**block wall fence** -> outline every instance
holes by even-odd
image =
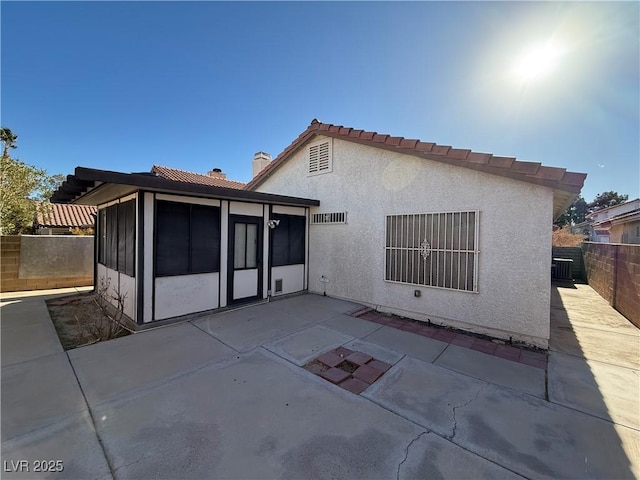
[[[586,274],[589,285],[611,304],[615,308],[640,329],[640,245],[624,244],[609,244],[590,242],[585,242],[582,246]]]
[[[10,235],[0,237],[0,292],[9,292],[84,286],[93,286],[93,236],[80,236]]]

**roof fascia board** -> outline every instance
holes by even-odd
[[[401,153],[419,158],[430,160],[451,165],[474,170],[483,173],[491,174],[515,180],[561,190],[573,193],[580,193],[581,187],[570,185],[563,185],[557,181],[527,176],[523,178],[523,176],[511,173],[501,168],[494,167],[488,164],[470,162],[432,154],[425,152],[417,152],[411,149],[406,149],[399,146],[394,146],[381,143],[378,145],[373,144],[369,141],[356,138],[346,137],[337,133],[329,131],[323,131],[317,135],[322,135],[360,144],[374,148],[378,148],[389,151]],[[299,147],[303,147],[302,143]]]
[[[245,190],[228,188],[174,181],[150,175],[132,174],[78,167],[75,174],[78,179],[86,181],[101,182],[105,184],[114,184],[127,185],[142,188],[147,190],[167,193],[176,192],[186,193],[195,196],[233,200],[251,200],[259,202],[272,204],[293,205],[316,206],[320,205],[319,200],[249,191]],[[76,198],[76,202],[86,196],[89,192]]]
[[[262,183],[268,178],[297,151],[315,136],[323,136],[356,143],[373,148],[377,148],[443,163],[516,180],[576,194],[580,193],[581,187],[577,185],[562,184],[560,181],[527,176],[507,171],[505,169],[492,166],[490,164],[478,163],[431,154],[427,152],[418,152],[413,149],[408,149],[398,145],[390,145],[383,143],[375,144],[372,140],[342,135],[339,131],[323,130],[313,128],[306,131],[279,156],[265,171],[247,184],[245,190],[251,191]]]

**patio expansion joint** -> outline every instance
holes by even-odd
[[[632,371],[637,371],[640,369],[640,365],[636,368],[626,365],[622,365],[618,363],[613,363],[609,362],[599,359],[588,358],[583,354],[577,354],[565,351],[552,349],[550,347],[548,354],[549,357],[552,354],[560,354],[568,356],[579,359],[587,363],[594,363],[603,365],[612,366],[618,368],[623,368]]]
[[[104,458],[112,478],[116,479],[114,467],[110,458],[107,454],[107,450],[99,433],[94,416],[94,414],[90,406],[86,395],[73,364],[69,356],[68,352],[64,352],[66,357],[84,401],[89,415],[90,422]]]
[[[205,330],[191,321],[186,322],[192,325],[192,326],[213,338],[221,343],[227,347],[231,349],[237,353],[241,353],[240,351],[228,344],[213,334]]]
[[[131,390],[111,396],[95,402],[93,407],[96,409],[103,408],[107,406],[113,408],[128,404],[148,394],[176,381],[196,375],[205,370],[218,370],[241,361],[252,353],[252,351],[244,352],[235,352],[225,357],[209,360],[196,366],[184,369],[144,384]]]
[[[83,414],[90,415],[89,409],[88,408],[81,411],[57,417],[47,423],[43,423],[12,437],[6,438],[1,441],[2,445],[9,444],[18,443],[33,436],[38,436],[50,432],[55,432],[68,427],[70,425],[75,421],[78,414],[83,415]]]
[[[422,436],[428,434],[429,432],[430,431],[427,430],[423,431],[418,435],[410,441],[410,442],[405,449],[404,453],[404,457],[400,463],[398,465],[397,470],[396,479],[399,480],[400,476],[400,471],[402,466],[406,461],[407,460],[409,455],[409,451],[413,444],[419,440]]]
[[[437,361],[448,349],[451,344],[452,343],[446,343],[446,347],[438,354],[436,358],[435,357],[431,363],[435,365]],[[434,339],[433,340],[439,341],[441,340]],[[446,342],[441,342],[444,343]]]
[[[457,405],[452,407],[452,418],[453,420],[452,435],[446,439],[453,440],[457,432],[457,420],[456,416],[457,414],[457,409],[466,407],[478,399],[479,396],[483,389],[490,385],[489,383],[484,383],[486,384],[481,385],[479,389],[475,393],[474,397],[462,404]]]

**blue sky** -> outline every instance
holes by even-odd
[[[1,116],[2,124],[20,136],[13,156],[53,173],[69,174],[78,166],[129,172],[148,171],[154,163],[202,173],[219,166],[233,180],[250,181],[252,154],[261,150],[276,156],[308,126],[311,119],[527,160],[589,174],[582,194],[588,201],[606,189],[640,197],[640,8],[638,2],[572,3],[476,2],[347,3],[97,2],[1,2]],[[536,63],[522,61],[531,51],[539,51]]]

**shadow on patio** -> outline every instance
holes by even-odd
[[[637,478],[640,431],[639,371],[640,367],[640,331],[612,308],[588,285],[578,284],[572,285],[554,284],[551,293],[551,324],[548,381],[549,401],[606,420],[600,429],[592,432],[593,440],[606,451],[611,467],[611,478]],[[589,458],[585,456],[585,473],[588,477]]]

